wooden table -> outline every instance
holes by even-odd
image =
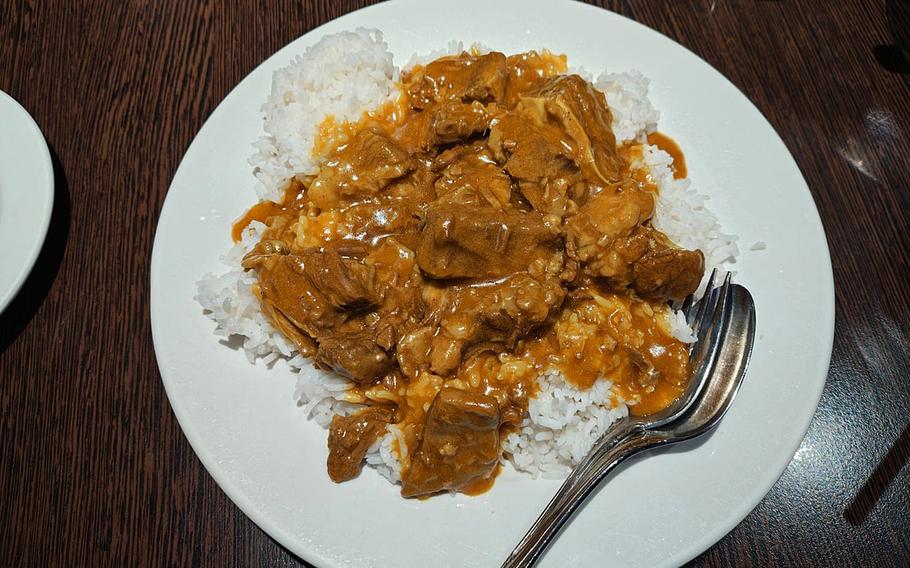
[[[208,114],[250,70],[293,38],[363,3],[316,0],[261,2],[8,0],[0,4],[0,87],[22,102],[40,124],[52,150],[57,182],[50,236],[23,291],[0,319],[0,565],[294,565],[299,562],[246,518],[209,477],[180,431],[159,379],[149,327],[149,261],[158,213],[181,157]],[[910,564],[910,417],[910,31],[910,3],[902,0],[833,2],[751,1],[662,2],[606,1],[606,7],[661,31],[708,60],[744,92],[776,127],[809,182],[828,234],[837,286],[837,328],[830,374],[817,414],[795,459],[762,503],[734,530],[692,565],[857,566]]]

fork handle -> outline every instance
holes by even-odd
[[[626,459],[645,450],[663,444],[663,439],[646,430],[632,428],[621,437],[598,441],[588,454],[565,481],[539,517],[502,565],[502,568],[526,568],[534,564],[572,514],[585,500],[595,487],[618,465]]]

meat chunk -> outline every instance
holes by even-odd
[[[597,91],[577,76],[559,76],[545,80],[529,94],[521,97],[521,104],[514,110],[504,115],[490,128],[489,147],[508,173],[518,180],[523,195],[536,210],[562,216],[569,206],[567,200],[586,193],[584,180],[603,185],[619,180],[622,161],[617,153],[611,127],[611,116],[602,93]]]
[[[329,451],[327,467],[330,478],[337,483],[352,479],[360,473],[365,455],[372,444],[385,433],[387,425],[392,422],[393,414],[392,410],[384,407],[372,406],[361,410],[347,417],[338,415],[334,416],[329,428],[328,445]]]
[[[464,53],[458,56],[440,58],[430,63],[410,79],[406,88],[411,106],[416,109],[423,109],[435,103],[446,100],[477,101],[484,103],[501,101],[504,95],[507,77],[506,56],[496,51],[488,54],[475,56]]]
[[[518,339],[551,322],[557,317],[566,294],[558,278],[553,277],[537,280],[525,271],[494,282],[440,286],[426,286],[423,291],[425,316],[422,322],[401,337],[396,346],[397,361],[404,375],[412,379],[422,371],[427,371],[446,377],[460,366],[464,354],[490,350],[496,352],[514,348]]]
[[[314,346],[312,340],[326,334],[355,316],[371,309],[380,303],[383,295],[375,278],[375,269],[356,259],[343,257],[336,249],[307,249],[299,254],[289,254],[286,249],[269,254],[270,244],[263,242],[244,258],[244,267],[258,269],[259,284],[258,291],[263,309],[273,322],[290,336],[304,353],[311,354]]]
[[[269,241],[264,241],[244,260],[246,268],[257,268],[259,273],[258,293],[264,313],[306,356],[314,356],[317,366],[330,369],[357,383],[369,384],[384,378],[395,366],[394,346],[398,338],[398,329],[412,318],[420,319],[422,310],[419,291],[420,278],[412,259],[409,265],[400,258],[402,254],[413,254],[391,240],[374,248],[370,255],[370,264],[355,258],[342,256],[342,252],[358,251],[358,245],[340,244],[322,249],[307,249],[296,255],[288,253],[286,248],[277,248]]]
[[[504,169],[518,180],[540,182],[557,175],[567,164],[569,160],[568,148],[561,141],[561,132],[554,126],[537,122],[526,113],[513,111],[504,115],[492,126],[488,142],[495,158],[504,165]]]
[[[406,151],[387,137],[368,130],[362,130],[344,147],[340,150],[335,158],[324,165],[308,189],[308,197],[313,204],[322,209],[328,209],[357,199],[374,195],[383,190],[389,182],[406,174],[414,168],[414,161]]]
[[[392,369],[396,359],[377,343],[374,329],[369,329],[363,332],[348,334],[342,333],[319,339],[316,357],[317,361],[330,368],[341,375],[357,383],[368,384],[380,379]]]
[[[476,134],[481,133],[489,129],[494,115],[482,104],[476,101],[469,103],[463,103],[459,101],[450,101],[436,107],[432,112],[432,145],[446,144],[465,140]]]
[[[652,231],[649,235],[647,251],[634,262],[632,269],[632,286],[643,298],[658,299],[681,299],[695,292],[701,282],[704,272],[704,254],[698,250],[691,251],[677,247],[664,235],[658,231]]]
[[[266,240],[262,240],[248,253],[244,257],[241,262],[241,266],[247,270],[252,268],[259,267],[260,265],[269,263],[272,258],[284,255],[288,255],[290,251],[286,243],[280,240],[275,240],[270,239]]]
[[[555,318],[565,297],[565,291],[557,278],[548,278],[538,281],[526,272],[521,272],[492,283],[487,282],[480,285],[463,285],[447,287],[433,314],[438,327],[430,343],[428,366],[432,372],[445,376],[457,368],[465,352],[489,349],[513,349],[520,338]]]
[[[560,75],[547,80],[536,89],[520,99],[525,108],[537,115],[539,120],[554,119],[572,143],[574,160],[590,181],[598,180],[606,184],[619,180],[622,161],[618,155],[611,124],[612,117],[603,94],[577,75]]]
[[[621,291],[632,288],[644,298],[663,300],[682,298],[695,290],[700,283],[704,269],[704,257],[700,251],[691,251],[679,248],[662,233],[644,224],[654,212],[654,196],[648,191],[627,191],[614,193],[603,192],[590,200],[566,223],[567,253],[581,264],[583,273],[606,283],[615,290]]]
[[[630,235],[640,224],[650,219],[654,212],[655,200],[653,193],[645,191],[634,190],[621,192],[604,191],[587,201],[574,215],[567,219],[565,226],[567,240],[571,241],[570,253],[583,264],[589,265],[588,271],[599,276],[610,277],[626,269],[627,261],[612,253],[610,245],[616,239]]]
[[[382,198],[349,205],[340,211],[336,210],[325,216],[335,221],[334,227],[350,228],[350,232],[346,236],[351,242],[370,243],[377,242],[392,235],[401,242],[414,242],[416,247],[416,237],[419,233],[420,225],[418,216],[420,208],[424,206],[412,185],[406,189],[412,192],[407,198],[395,198],[386,195]],[[388,191],[392,191],[391,186]]]
[[[300,266],[304,268],[306,278],[314,289],[336,308],[350,312],[361,312],[377,305],[381,298],[373,267],[353,258],[342,257],[337,249],[328,248],[323,250],[315,249],[307,249],[301,255]]]
[[[514,210],[499,210],[482,206],[455,206],[442,203],[431,207],[428,211],[416,254],[418,265],[429,276],[442,279],[461,278],[497,278],[525,269],[536,261],[548,262],[554,254],[560,254],[556,231],[545,224],[541,215],[537,213],[524,213]]]
[[[467,141],[489,129],[493,120],[497,115],[497,105],[493,103],[485,105],[477,101],[464,103],[459,99],[450,99],[431,106],[419,113],[398,130],[395,137],[405,148],[414,153],[430,151],[438,146]]]
[[[535,51],[521,53],[512,55],[507,58],[507,63],[509,74],[506,91],[506,101],[510,106],[517,103],[521,94],[532,90],[551,77],[565,73],[566,69],[566,56],[553,57],[552,54],[546,56]]]
[[[443,169],[434,186],[439,202],[455,206],[468,205],[481,205],[501,209],[509,205],[511,196],[511,179],[499,167],[492,163],[485,147],[473,152],[464,150],[456,157],[451,158],[451,162]]]
[[[701,252],[682,249],[670,241],[666,236],[650,227],[644,226],[636,229],[631,235],[614,240],[609,246],[612,251],[609,262],[603,262],[607,257],[603,256],[586,267],[586,272],[600,275],[607,285],[618,292],[632,288],[643,298],[662,301],[683,298],[697,289],[704,271],[704,257]],[[604,269],[612,264],[609,270]]]
[[[419,445],[402,479],[402,496],[409,497],[428,495],[442,491],[457,491],[467,488],[471,483],[488,478],[494,474],[500,453],[499,440],[500,410],[497,400],[489,396],[444,387],[435,397],[426,416]]]
[[[573,185],[581,180],[580,171],[571,159],[570,147],[562,142],[562,133],[555,125],[537,122],[525,112],[511,112],[501,117],[491,128],[488,143],[493,156],[509,175],[517,180],[522,195],[536,211],[561,217],[565,214],[568,204],[568,194]]]

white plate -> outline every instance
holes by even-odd
[[[54,186],[53,169],[49,151],[40,129],[26,110],[15,99],[0,90],[0,244],[3,250],[0,266],[0,314],[4,310],[19,290],[31,270],[44,242],[53,206]]]
[[[269,92],[271,74],[324,35],[360,26],[382,28],[400,66],[413,54],[442,47],[450,39],[476,41],[507,53],[543,47],[569,55],[570,63],[592,69],[639,70],[652,79],[652,99],[663,115],[659,128],[677,139],[685,150],[693,182],[712,196],[711,203],[727,229],[740,235],[743,252],[736,279],[750,288],[757,304],[758,335],[749,373],[729,414],[708,440],[637,461],[611,478],[566,529],[543,560],[544,565],[670,566],[685,562],[724,536],[760,501],[794,455],[814,411],[825,380],[833,338],[834,307],[832,271],[825,236],[807,186],[784,144],[754,106],[728,81],[699,58],[660,34],[622,17],[578,3],[459,1],[432,5],[410,1],[383,3],[339,18],[298,39],[258,67],[229,94],[200,131],[175,176],[160,217],[152,261],[151,315],[155,346],[163,381],[175,412],[190,443],[219,485],[250,518],[291,551],[320,566],[498,566],[558,487],[555,481],[533,480],[507,470],[490,492],[478,497],[439,497],[424,501],[401,499],[396,488],[368,469],[356,480],[336,486],[325,475],[326,432],[304,418],[293,402],[294,378],[288,371],[249,365],[243,354],[219,344],[194,300],[195,280],[205,272],[223,270],[218,259],[230,245],[230,223],[255,201],[248,157],[261,128],[260,106]],[[748,251],[755,241],[767,242],[767,251]]]

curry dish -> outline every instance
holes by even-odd
[[[445,57],[415,68],[402,77],[399,101],[367,114],[357,123],[338,124],[330,117],[322,124],[316,150],[328,156],[316,175],[291,181],[281,204],[262,202],[235,225],[235,239],[252,219],[268,224],[261,242],[243,259],[243,268],[257,273],[255,292],[268,319],[320,368],[334,371],[352,382],[347,400],[364,406],[349,416],[335,416],[329,428],[328,474],[338,483],[357,476],[369,447],[393,425],[400,434],[396,449],[401,463],[402,496],[416,497],[449,490],[475,494],[491,486],[499,467],[502,436],[522,423],[542,372],[555,368],[576,388],[588,388],[601,377],[610,377],[615,394],[636,414],[649,414],[667,406],[678,396],[689,377],[688,347],[670,334],[668,301],[694,292],[704,275],[703,253],[682,249],[650,224],[658,191],[647,175],[629,167],[640,145],[617,147],[605,96],[578,75],[566,74],[565,57],[533,52],[509,56],[496,52]],[[651,141],[673,150],[671,141],[656,135]]]

